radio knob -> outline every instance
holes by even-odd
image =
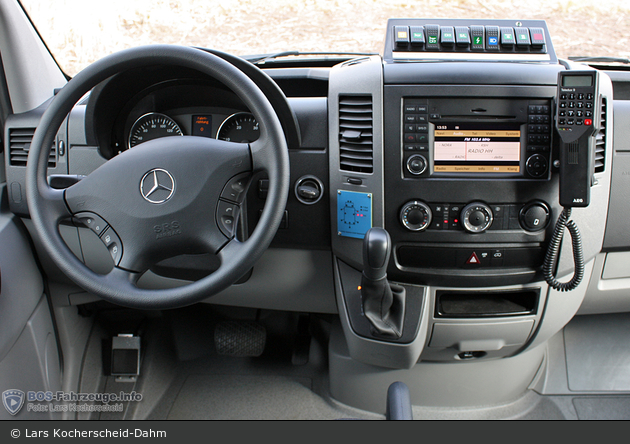
[[[419,154],[415,154],[410,157],[407,161],[407,168],[410,173],[414,175],[421,175],[427,168],[427,161],[425,157]]]
[[[430,224],[432,220],[432,212],[428,205],[420,201],[412,201],[405,204],[402,208],[400,214],[400,218],[401,222],[408,230],[417,232],[425,230]]]
[[[465,230],[472,233],[480,233],[486,230],[491,226],[493,219],[493,214],[491,209],[485,204],[478,202],[474,202],[464,207],[461,214],[462,224]]]

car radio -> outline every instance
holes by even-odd
[[[552,140],[552,107],[549,99],[469,98],[437,98],[405,97],[402,102],[401,145],[403,155],[402,171],[404,178],[450,177],[503,178],[517,178],[533,180],[548,180],[550,176],[550,164]]]

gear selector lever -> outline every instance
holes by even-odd
[[[363,270],[361,284],[361,294],[364,314],[371,324],[372,332],[376,335],[397,339],[402,336],[405,305],[405,289],[397,285],[392,285],[388,281],[386,272],[391,253],[391,239],[388,232],[382,228],[374,227],[366,233],[363,244]]]

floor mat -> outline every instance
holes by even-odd
[[[186,379],[168,415],[168,420],[320,420],[340,419],[339,413],[322,398],[311,391],[311,380],[307,378],[293,378],[278,376],[203,375],[191,375]]]
[[[630,397],[579,397],[573,399],[573,404],[580,420],[630,420]]]
[[[630,391],[630,345],[628,341],[630,334],[630,314],[612,314],[595,316],[577,316],[566,326],[564,332],[568,381],[570,390],[575,391]]]

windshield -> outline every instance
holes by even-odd
[[[178,44],[211,48],[238,55],[274,53],[283,51],[382,52],[387,18],[408,17],[518,19],[542,19],[547,21],[557,55],[561,58],[572,56],[600,56],[629,57],[630,3],[626,0],[593,1],[589,0],[506,1],[434,0],[419,2],[396,0],[363,1],[355,0],[184,0],[180,1],[168,0],[22,0],[25,8],[63,70],[72,76],[94,61],[108,54],[128,47],[154,43]]]

